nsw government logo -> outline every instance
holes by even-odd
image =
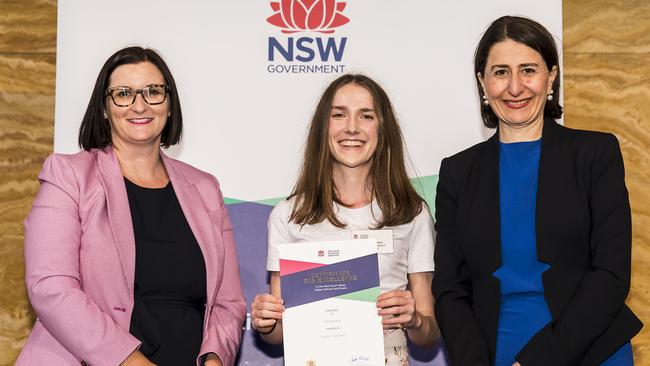
[[[348,37],[334,37],[337,28],[346,24],[350,21],[343,13],[346,6],[346,2],[335,0],[281,0],[269,2],[274,13],[266,21],[281,30],[279,37],[268,37],[268,62],[267,71],[270,73],[287,74],[316,73],[343,73],[345,65],[341,64]]]

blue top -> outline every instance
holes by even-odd
[[[501,253],[501,267],[493,274],[501,280],[501,296],[529,293],[544,294],[541,275],[550,266],[537,260],[535,218],[539,163],[541,147],[541,140],[530,142],[500,143],[500,155],[499,178]]]
[[[499,182],[501,250],[501,266],[493,273],[501,282],[501,301],[497,334],[496,365],[512,366],[516,355],[532,336],[552,320],[545,300],[541,274],[550,266],[537,260],[535,216],[541,139],[533,142],[500,143]]]
[[[550,267],[547,263],[541,262],[537,259],[536,236],[536,202],[541,144],[541,140],[513,143],[500,143],[499,176],[501,255],[501,266],[493,273],[500,281],[500,290],[501,298],[497,336],[495,365],[500,366],[511,366],[515,361],[515,356],[537,332],[552,320],[545,298],[541,274]],[[628,343],[601,365],[633,365],[631,347]]]

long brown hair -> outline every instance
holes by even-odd
[[[390,101],[385,91],[373,80],[365,75],[355,74],[345,74],[332,82],[322,95],[313,116],[308,134],[302,166],[298,180],[289,198],[296,198],[290,220],[299,225],[316,224],[328,219],[334,226],[341,228],[346,226],[336,216],[333,203],[343,204],[337,196],[333,176],[333,159],[329,144],[328,125],[334,96],[341,87],[348,84],[354,84],[365,88],[372,96],[375,110],[379,119],[378,142],[372,161],[367,183],[371,190],[372,198],[376,200],[382,214],[377,223],[377,228],[405,224],[411,221],[420,213],[424,201],[416,192],[409,180],[404,163],[404,150],[403,137]]]

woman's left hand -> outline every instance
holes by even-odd
[[[383,316],[382,324],[384,329],[407,328],[419,327],[421,320],[418,316],[415,305],[415,300],[410,290],[392,290],[380,295],[377,300],[378,315]]]
[[[223,366],[223,364],[220,359],[217,355],[213,353],[209,353],[206,358],[204,365],[205,366]]]

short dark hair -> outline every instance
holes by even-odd
[[[474,60],[474,76],[480,73],[484,77],[488,55],[493,45],[509,39],[523,44],[538,52],[544,60],[549,71],[555,66],[557,74],[552,86],[554,99],[545,103],[544,116],[556,119],[562,117],[563,109],[559,104],[560,96],[560,81],[561,77],[558,52],[552,35],[544,26],[528,18],[513,16],[503,16],[494,21],[484,33],[476,48]],[[498,125],[498,119],[491,106],[482,104],[482,96],[484,92],[478,79],[477,86],[482,119],[486,127],[495,129]]]
[[[156,66],[163,75],[167,86],[170,110],[170,114],[161,135],[161,146],[165,148],[177,144],[180,140],[182,132],[182,114],[175,81],[168,67],[162,58],[154,50],[135,46],[124,48],[114,53],[104,64],[98,76],[88,105],[80,127],[78,140],[79,146],[85,150],[96,148],[103,149],[112,143],[112,136],[110,123],[104,118],[106,98],[105,92],[109,85],[109,79],[113,71],[118,67],[125,64],[134,64],[142,62],[150,62]]]

